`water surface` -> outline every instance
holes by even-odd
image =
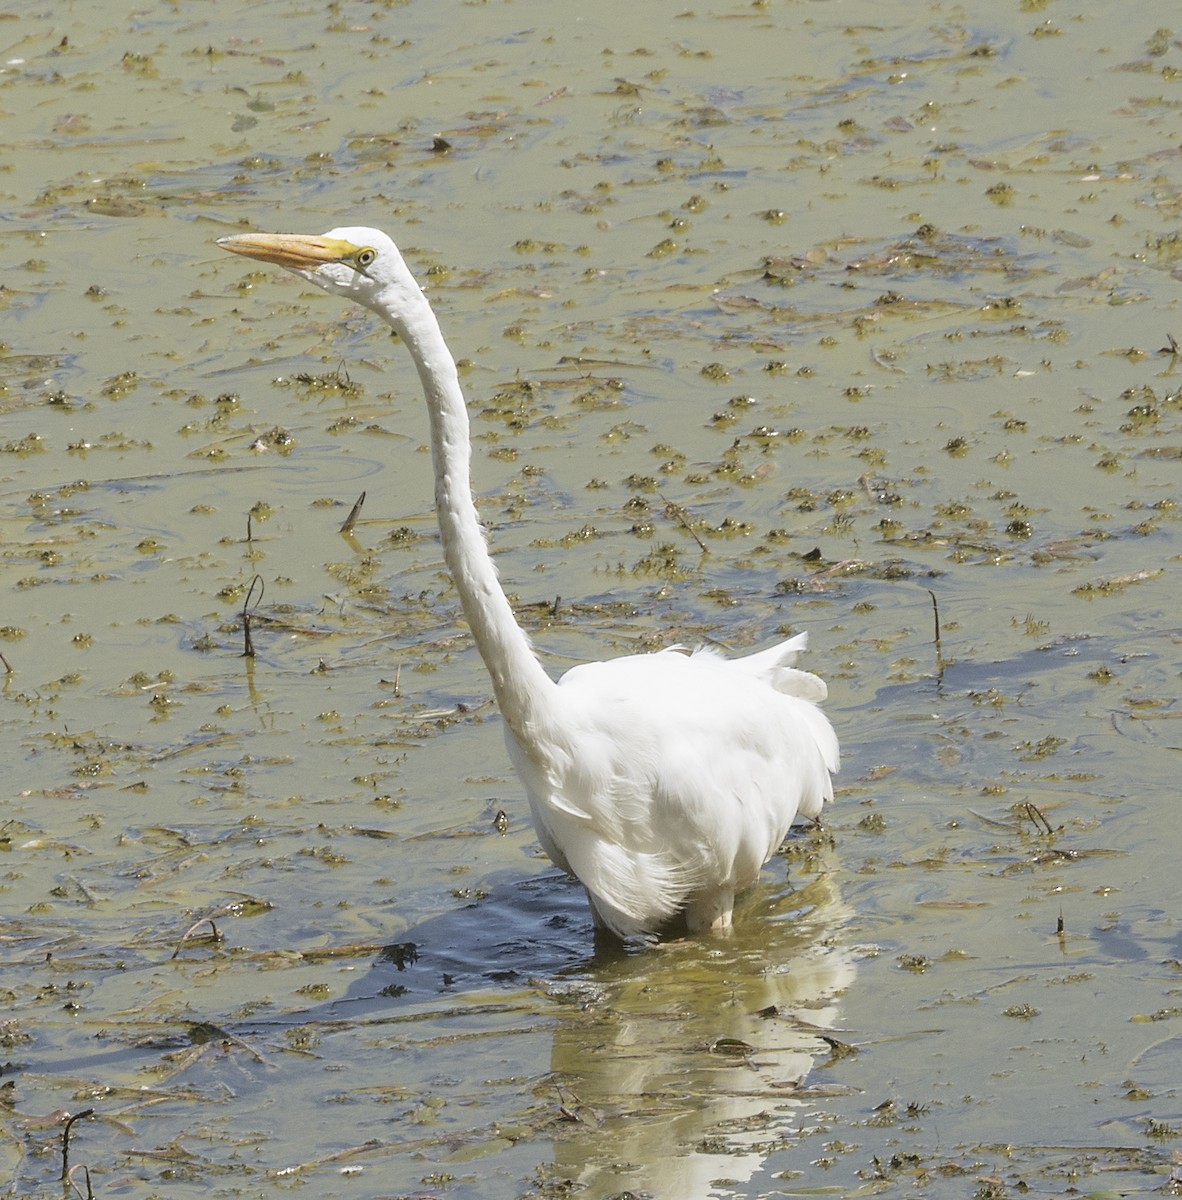
[[[1182,953],[1176,911],[1179,632],[1178,137],[1182,48],[1164,2],[1080,12],[1035,0],[983,12],[947,4],[746,3],[677,11],[608,2],[585,14],[537,2],[303,6],[273,1],[124,10],[84,1],[0,21],[4,127],[0,479],[6,870],[0,882],[6,1194],[42,1195],[60,1176],[64,1113],[72,1113],[70,1163],[89,1169],[95,1194],[505,1197],[1144,1194],[1175,1188]],[[845,752],[840,793],[824,831],[794,835],[745,906],[734,938],[598,955],[582,896],[539,856],[489,693],[438,552],[421,399],[406,355],[364,314],[216,251],[215,237],[244,227],[318,232],[343,222],[387,228],[426,284],[464,371],[477,448],[474,483],[501,572],[548,668],[677,641],[745,649],[806,629]],[[362,491],[367,498],[351,535],[337,532]],[[255,657],[242,657],[247,603]]]

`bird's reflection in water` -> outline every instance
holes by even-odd
[[[846,914],[829,875],[816,875],[797,890],[776,896],[760,888],[730,938],[693,938],[664,944],[644,954],[602,963],[568,994],[579,1010],[556,1030],[550,1064],[566,1122],[555,1142],[553,1169],[557,1177],[575,1180],[586,1200],[628,1194],[674,1200],[733,1195],[809,1119],[809,1073],[830,1048],[820,1035],[837,1020],[837,1000],[854,977],[853,955],[842,945],[841,930]]]
[[[581,1200],[626,1196],[681,1200],[733,1195],[805,1126],[821,1100],[808,1079],[817,1062],[832,1053],[822,1034],[835,1026],[838,999],[854,977],[854,956],[845,939],[846,908],[837,892],[835,858],[822,836],[789,842],[806,859],[791,866],[791,884],[768,877],[745,897],[731,934],[675,938],[638,951],[600,943],[592,956],[593,932],[582,888],[555,873],[490,883],[479,901],[408,930],[405,939],[389,946],[348,996],[330,1005],[340,1029],[391,1029],[391,1043],[406,1053],[408,1027],[429,1038],[435,1071],[465,1077],[463,1065],[445,1058],[452,1047],[469,1061],[478,1044],[448,1040],[449,1013],[485,1012],[476,1025],[493,1039],[484,1049],[526,1089],[515,1116],[506,1108],[499,1117],[550,1141],[541,1171],[556,1195],[570,1182]],[[494,1042],[498,1029],[512,1035],[511,1044]],[[467,1143],[458,1129],[454,1149]]]

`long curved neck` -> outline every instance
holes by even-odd
[[[420,292],[421,302],[409,321],[404,318],[397,328],[413,358],[421,380],[429,414],[435,481],[435,499],[444,556],[478,649],[490,675],[501,713],[519,740],[529,745],[529,730],[552,700],[556,686],[542,669],[500,586],[472,497],[470,475],[471,452],[469,418],[454,361],[427,298]]]

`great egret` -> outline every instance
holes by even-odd
[[[597,924],[623,938],[654,935],[681,913],[690,931],[730,927],[735,894],[752,885],[797,816],[816,818],[832,795],[831,773],[839,768],[838,738],[817,704],[827,696],[823,680],[792,665],[807,641],[804,633],[744,658],[728,659],[707,648],[688,654],[678,647],[574,667],[555,682],[543,670],[498,581],[471,494],[469,422],[457,370],[430,305],[391,238],[376,229],[349,226],[319,236],[249,233],[218,239],[224,250],[283,266],[329,292],[368,307],[392,327],[407,346],[419,374],[430,418],[436,503],[443,553],[505,721],[508,752],[528,792],[536,833],[548,857],[583,883]]]

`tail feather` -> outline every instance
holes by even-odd
[[[782,693],[818,704],[827,698],[827,686],[819,676],[795,668],[794,664],[799,653],[807,649],[808,633],[800,633],[782,642],[758,652],[736,658],[725,658],[708,648],[694,652],[713,655],[733,669],[761,680]]]

